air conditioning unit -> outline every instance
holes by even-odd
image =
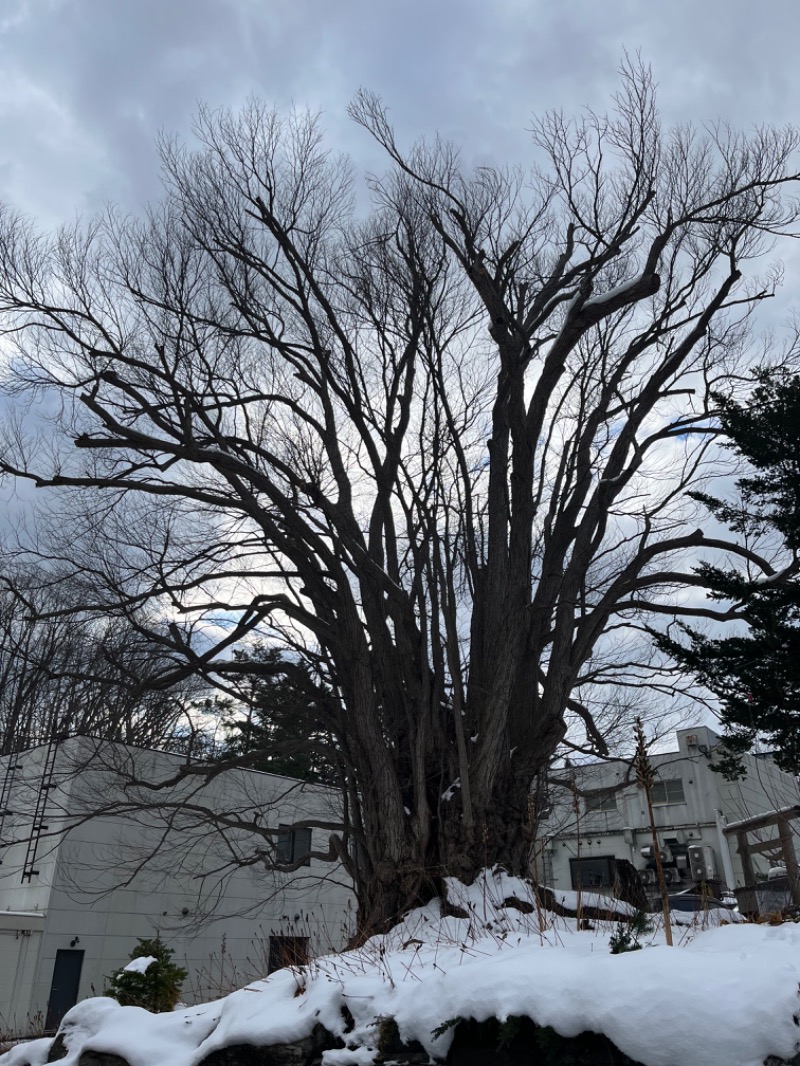
[[[688,849],[689,862],[692,879],[696,881],[710,880],[716,878],[716,868],[713,848],[707,845],[691,845]]]
[[[640,880],[643,885],[652,886],[658,884],[658,876],[655,868],[648,868],[639,871]],[[669,885],[681,882],[681,876],[678,870],[671,868],[664,868],[663,871],[665,883]]]
[[[698,735],[694,734],[686,735],[686,742],[687,746],[692,747],[692,746],[696,747],[698,744]]]
[[[649,845],[640,849],[640,853],[643,858],[649,862],[655,862],[655,850],[653,845]],[[659,849],[659,856],[662,863],[672,861],[672,854],[669,848],[663,847]]]

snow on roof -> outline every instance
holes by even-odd
[[[800,805],[792,805],[771,810],[733,822],[729,822],[723,827],[726,834],[738,831],[759,828],[761,823],[781,818],[787,818],[791,819],[800,816]]]
[[[703,929],[704,922],[675,930],[676,948],[667,948],[661,931],[643,937],[644,950],[611,956],[608,941],[616,925],[594,922],[592,929],[578,930],[575,920],[542,913],[528,885],[497,870],[468,887],[448,881],[449,909],[465,916],[444,915],[437,901],[412,913],[388,935],[373,938],[358,950],[322,958],[303,968],[281,970],[218,1001],[157,1016],[101,997],[81,1002],[66,1015],[62,1028],[68,1052],[61,1066],[76,1066],[84,1050],[115,1052],[134,1066],[197,1066],[215,1050],[234,1045],[284,1043],[308,1036],[318,1022],[345,1041],[349,1048],[323,1055],[323,1066],[367,1066],[375,1058],[381,1018],[394,1017],[402,1040],[418,1039],[433,1058],[444,1059],[453,1038],[452,1028],[435,1037],[436,1028],[452,1018],[488,1019],[524,1015],[569,1037],[586,1030],[603,1033],[630,1058],[650,1066],[761,1066],[769,1054],[790,1060],[800,1037],[795,1018],[800,977],[800,926],[729,925]],[[0,1057],[0,1066],[44,1066],[51,1041],[41,1040],[21,1046]],[[346,1006],[355,1024],[349,1031],[342,1011]]]

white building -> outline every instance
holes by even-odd
[[[109,973],[126,962],[138,939],[158,935],[175,952],[173,961],[189,970],[183,997],[188,1004],[227,993],[292,958],[342,948],[353,925],[353,894],[340,865],[305,856],[311,851],[328,853],[330,831],[340,820],[340,798],[333,789],[254,771],[230,770],[210,779],[200,774],[181,775],[187,764],[183,757],[75,737],[0,760],[0,1031],[25,1033],[52,1027],[78,999],[103,993]],[[300,864],[292,874],[269,873],[262,858],[272,848],[283,862]],[[278,828],[272,843],[266,835],[247,830],[247,826]],[[159,782],[159,788],[121,782]],[[102,817],[88,817],[99,808]]]
[[[741,854],[742,834],[736,832],[737,825],[770,821],[774,812],[786,812],[791,820],[800,801],[796,778],[779,770],[770,754],[744,756],[745,777],[732,783],[712,770],[722,739],[705,726],[677,731],[678,751],[650,755],[657,774],[652,797],[660,851],[671,892],[680,892],[705,880],[720,889],[742,890],[752,879],[745,875],[747,857]],[[619,859],[632,863],[654,896],[656,880],[652,835],[643,791],[637,787],[631,765],[621,759],[581,765],[559,773],[560,778],[574,782],[574,788],[564,787],[552,790],[550,814],[542,824],[543,879],[558,889],[585,889],[610,895],[618,878]],[[753,874],[758,881],[781,859],[774,824],[750,830],[757,838],[748,841]],[[798,820],[790,823],[796,846]]]

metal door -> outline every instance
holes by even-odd
[[[52,982],[46,1018],[46,1031],[55,1031],[68,1010],[77,1003],[80,979],[84,955],[84,951],[79,949],[59,949],[56,953]]]

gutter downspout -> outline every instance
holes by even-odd
[[[714,810],[719,846],[726,882],[729,890],[733,891],[735,887],[735,881],[729,845],[728,840],[724,832],[724,817],[719,809]]]

